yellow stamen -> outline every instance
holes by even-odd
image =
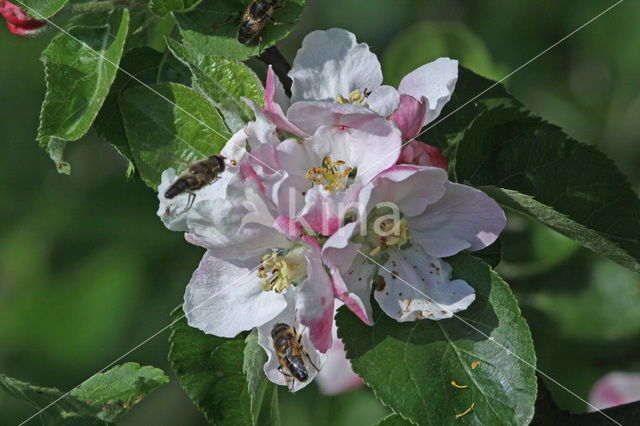
[[[473,408],[474,407],[474,403],[472,403],[470,407],[462,413],[458,414],[456,414],[456,418],[459,418],[469,413]]]
[[[331,193],[345,190],[348,185],[347,181],[350,173],[354,170],[350,167],[343,168],[345,162],[341,160],[334,161],[328,156],[324,158],[321,167],[313,167],[309,169],[305,176],[307,179],[311,180],[313,186],[317,186],[322,185],[325,190]]]
[[[476,361],[473,361],[471,365],[472,369],[478,368],[480,366],[480,362]]]
[[[367,107],[370,106],[365,102],[366,98],[364,94],[359,90],[354,90],[345,98],[343,95],[339,94],[336,97],[334,103],[345,104],[349,104]]]
[[[457,388],[462,389],[469,387],[466,385],[458,385],[455,381],[451,381],[451,385],[452,385]]]
[[[292,284],[292,277],[290,265],[289,265],[284,257],[277,255],[270,255],[268,254],[264,256],[257,273],[258,278],[260,278],[260,286],[266,291],[274,290],[277,293],[281,293]]]

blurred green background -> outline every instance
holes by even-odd
[[[184,242],[181,234],[167,231],[156,216],[157,196],[140,182],[125,180],[126,162],[94,134],[70,145],[66,154],[72,166],[72,176],[61,176],[35,141],[39,110],[45,88],[39,55],[55,31],[42,39],[28,40],[12,37],[3,22],[0,29],[0,129],[2,144],[0,168],[0,372],[32,383],[68,390],[169,323],[169,312],[180,303],[185,286],[203,251]],[[640,371],[640,281],[638,276],[571,243],[564,238],[521,217],[511,217],[503,241],[505,258],[499,269],[515,292],[534,335],[539,368],[585,399],[596,378],[611,370]],[[304,35],[312,30],[339,26],[352,31],[380,57],[387,83],[396,83],[404,73],[441,55],[460,59],[461,64],[493,79],[501,78],[614,3],[600,0],[455,1],[451,0],[309,0],[300,25],[280,48],[291,61]],[[596,145],[610,156],[638,189],[640,181],[640,30],[640,2],[625,2],[506,81],[509,90],[530,109],[580,141]],[[312,385],[296,396],[280,391],[283,424],[310,425],[334,424],[361,425],[373,424],[386,412],[365,389],[322,400]],[[194,425],[206,423],[182,391],[167,362],[168,332],[164,332],[124,359],[160,367],[171,375],[171,384],[160,389],[133,410],[121,424]],[[0,424],[15,424],[33,413],[33,408],[0,392]],[[586,406],[562,389],[550,387],[560,406],[580,413]]]

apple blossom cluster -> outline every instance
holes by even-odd
[[[448,319],[474,302],[475,290],[465,281],[452,278],[452,268],[443,258],[465,250],[479,250],[493,243],[505,225],[505,214],[492,199],[477,189],[448,181],[446,158],[435,148],[414,140],[424,126],[436,118],[453,93],[458,74],[457,61],[445,58],[423,65],[403,78],[397,89],[382,84],[381,65],[365,43],[357,44],[354,34],[340,29],[311,32],[304,40],[289,74],[292,80],[292,97],[287,97],[279,80],[268,69],[263,107],[248,100],[256,119],[234,135],[221,152],[229,165],[214,183],[198,191],[192,207],[186,210],[187,194],[165,200],[164,193],[177,177],[173,169],[165,170],[159,190],[159,216],[169,229],[186,232],[186,240],[207,250],[187,287],[183,307],[190,325],[210,334],[229,338],[257,326],[259,342],[269,356],[264,373],[275,383],[286,384],[270,334],[275,323],[296,324],[313,365],[321,369],[336,338],[332,333],[335,303],[343,303],[366,324],[372,324],[371,292],[382,310],[397,321]],[[295,391],[312,380],[294,384]],[[310,380],[318,373],[310,368]]]

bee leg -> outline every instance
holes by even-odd
[[[263,52],[262,46],[263,38],[261,34],[259,37],[259,47],[258,56],[260,56]]]
[[[293,388],[295,384],[295,379],[292,375],[285,372],[282,365],[280,365],[277,370],[284,376],[285,376],[285,381],[290,391],[293,391]]]
[[[303,348],[303,352],[305,356],[309,362],[318,373],[320,370],[313,362],[308,352],[304,349]]]
[[[187,211],[193,206],[196,196],[196,194],[192,192],[189,192],[189,196],[187,205],[183,211],[182,210],[181,214],[186,212]]]
[[[214,29],[228,24],[232,19],[236,18],[242,14],[242,12],[234,12],[228,16],[226,20],[220,23],[212,25],[212,29]]]
[[[293,25],[296,23],[290,22],[280,21],[276,21],[271,17],[269,17],[269,19],[273,24],[274,25],[284,25],[286,24]]]

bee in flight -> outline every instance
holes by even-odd
[[[253,0],[244,13],[239,28],[237,38],[238,41],[243,44],[248,44],[258,37],[260,40],[260,49],[261,51],[262,37],[262,33],[268,20],[274,21],[273,20],[272,16],[275,10],[283,6],[278,6],[278,0]]]
[[[189,210],[195,200],[196,195],[193,191],[200,189],[211,183],[217,178],[219,174],[225,170],[225,157],[218,155],[212,155],[207,158],[190,164],[186,173],[180,175],[177,179],[165,192],[165,198],[171,199],[182,193],[187,192],[189,197],[185,211]]]
[[[302,333],[299,336],[295,328],[295,322],[293,327],[283,323],[279,323],[273,326],[271,334],[273,341],[274,348],[278,357],[280,364],[278,371],[284,375],[291,391],[292,390],[296,380],[303,382],[307,381],[309,376],[305,362],[305,357],[317,372],[319,370],[312,361],[308,353],[302,344]]]

